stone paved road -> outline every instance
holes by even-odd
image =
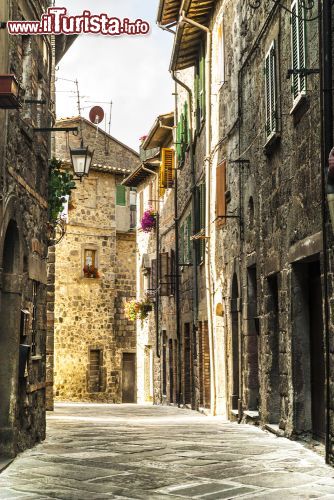
[[[48,422],[48,438],[44,443],[20,455],[0,476],[0,499],[72,500],[133,499],[197,498],[208,500],[236,498],[261,499],[275,499],[334,498],[334,469],[324,465],[322,458],[297,443],[268,434],[254,427],[229,423],[186,410],[169,407],[161,407],[126,405],[65,405],[58,405],[54,414],[50,414]]]

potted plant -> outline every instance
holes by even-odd
[[[87,278],[97,278],[101,277],[99,275],[98,268],[97,268],[92,265],[85,265],[83,269],[84,275]]]
[[[125,303],[125,315],[129,320],[134,321],[140,319],[142,323],[147,317],[150,311],[152,311],[152,304],[147,296],[143,299],[139,300],[133,299]]]
[[[144,212],[141,222],[141,227],[142,231],[149,233],[150,232],[156,227],[157,213],[151,208],[150,208]]]

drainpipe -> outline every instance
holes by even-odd
[[[156,338],[156,355],[160,360],[160,330],[159,332],[160,326],[159,317],[160,295],[159,279],[160,259],[160,230],[159,217],[159,213],[157,210],[156,225],[156,265],[157,269],[156,274],[157,279],[156,288],[156,306],[154,310],[155,314]],[[149,173],[154,175],[158,179],[159,175],[158,173],[146,168],[143,164],[141,169]]]
[[[328,271],[329,271],[328,252],[328,232],[326,198],[328,203],[330,215],[332,219],[332,227],[334,220],[334,179],[328,176],[328,160],[329,154],[333,145],[333,112],[332,79],[333,74],[332,61],[332,4],[331,0],[325,0],[321,3],[319,0],[319,8],[322,13],[319,22],[319,39],[321,71],[320,73],[321,83],[320,87],[321,91],[321,112],[322,116],[321,125],[321,157],[322,205],[323,260],[323,268],[324,278],[323,282],[324,292],[324,312],[326,377],[326,434],[325,439],[326,459],[326,463],[330,463],[331,459],[330,404],[330,384],[331,380],[330,373],[330,317]]]
[[[205,32],[207,36],[206,62],[205,66],[206,72],[205,76],[206,78],[206,153],[205,162],[206,166],[205,170],[206,176],[206,212],[205,231],[206,251],[205,258],[206,280],[206,291],[208,315],[208,329],[210,348],[211,382],[211,413],[216,416],[216,378],[215,355],[215,346],[213,326],[213,312],[212,289],[211,262],[210,228],[211,202],[211,162],[210,158],[211,146],[211,61],[212,33],[210,29],[186,17],[184,10],[180,17],[180,22],[189,24]]]
[[[195,198],[196,184],[195,167],[193,151],[193,99],[192,90],[183,82],[177,77],[175,71],[171,71],[171,75],[176,84],[180,85],[187,93],[188,100],[190,139],[189,153],[191,170],[191,182],[192,204],[192,233],[196,234],[196,196]],[[193,239],[193,267],[192,265],[193,273],[193,337],[197,329],[198,321],[198,296],[197,253],[196,243]],[[182,383],[181,372],[182,360],[181,337],[180,333],[180,340],[178,343],[179,348],[178,357],[179,366],[178,375],[179,394],[181,395],[182,391]],[[177,94],[176,96],[176,110],[177,108]],[[177,275],[179,271],[179,265],[178,267]],[[178,239],[176,242],[178,246]],[[194,388],[194,381],[193,386]]]

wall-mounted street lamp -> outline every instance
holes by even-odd
[[[83,146],[83,141],[81,141],[81,146],[78,148],[70,148],[70,152],[72,165],[75,176],[82,181],[83,176],[88,176],[93,157],[94,151],[90,151],[88,146],[86,147]]]

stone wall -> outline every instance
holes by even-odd
[[[135,168],[137,156],[124,146],[122,152],[118,154],[118,143],[109,138],[115,149],[109,148],[115,162],[109,167],[110,157],[104,157],[103,163],[94,165],[88,178],[77,183],[69,202],[67,231],[65,237],[56,248],[56,291],[55,314],[55,395],[57,400],[86,401],[121,403],[123,398],[122,390],[123,353],[136,353],[136,341],[134,325],[124,318],[124,303],[126,299],[135,296],[135,232],[118,232],[118,228],[130,227],[130,210],[128,204],[123,215],[124,220],[116,220],[116,185],[122,181],[122,171],[130,171],[125,165]],[[94,252],[95,265],[98,269],[98,275],[88,278],[84,272],[86,250]],[[104,137],[101,132],[95,142],[96,154],[95,161],[103,161],[104,145]],[[66,144],[62,139],[58,139],[56,152],[58,158],[66,159]],[[92,128],[96,134],[96,129],[84,121],[86,140],[93,140],[89,133]],[[127,158],[133,158],[133,162],[127,162]],[[135,386],[135,378],[131,381]]]
[[[47,246],[46,226],[48,217],[47,206],[48,162],[50,147],[48,135],[33,134],[33,126],[51,127],[50,82],[52,59],[50,39],[39,37],[9,37],[4,29],[0,32],[0,74],[14,73],[21,82],[27,98],[38,99],[42,96],[49,104],[42,106],[24,104],[20,110],[6,111],[0,110],[2,129],[0,140],[0,184],[1,194],[0,217],[0,367],[0,397],[1,401],[0,416],[0,454],[14,455],[19,451],[32,446],[45,437],[45,387],[46,365],[46,268]],[[3,19],[36,18],[36,12],[41,15],[48,2],[33,2],[35,12],[28,3],[12,1],[1,5],[0,12]]]

